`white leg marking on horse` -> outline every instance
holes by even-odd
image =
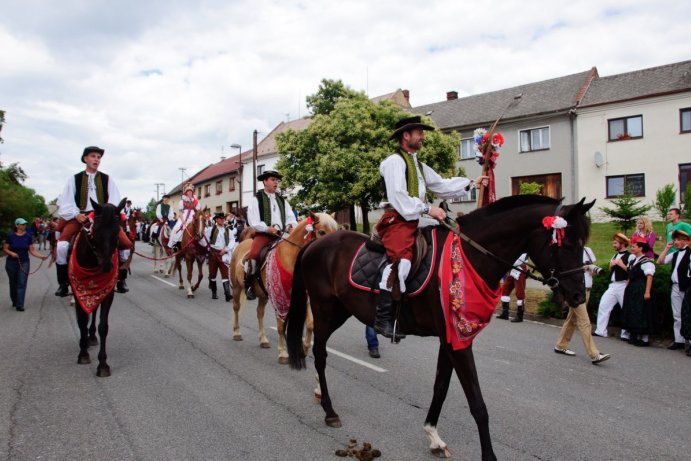
[[[155,279],[160,281],[173,287],[177,287],[177,285],[175,284],[162,279],[154,275],[150,275]]]
[[[328,353],[335,355],[365,367],[377,372],[384,373],[389,371],[385,369],[372,364],[331,348],[327,347],[326,349]],[[273,330],[277,331],[277,327],[269,327]]]
[[[436,427],[429,424],[424,424],[423,428],[430,443],[430,450],[433,452],[443,452],[447,451],[447,445],[439,436]]]

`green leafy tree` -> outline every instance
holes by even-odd
[[[0,131],[1,133],[5,120],[5,111],[1,110],[0,111]],[[0,139],[0,143],[4,143],[4,141],[1,136]]]
[[[156,214],[155,214],[158,203],[154,198],[151,198],[149,202],[147,203],[146,208],[143,212],[144,219],[146,219],[152,221],[156,219]]]
[[[306,102],[307,108],[311,111],[312,115],[328,115],[334,109],[336,104],[340,99],[345,98],[353,97],[359,94],[348,87],[340,80],[322,79],[318,91],[314,94],[306,97]]]
[[[627,189],[624,195],[611,200],[614,205],[614,208],[602,207],[601,210],[609,216],[614,221],[617,228],[628,234],[628,230],[634,228],[638,217],[643,215],[649,211],[654,206],[650,205],[642,205]]]
[[[667,184],[661,188],[657,190],[656,195],[656,199],[654,203],[655,208],[663,219],[666,215],[670,207],[674,204],[676,195],[676,190],[672,184]]]
[[[384,197],[379,170],[379,165],[383,159],[396,149],[396,142],[390,139],[391,129],[395,122],[407,114],[390,102],[373,103],[362,93],[351,92],[347,97],[341,97],[329,113],[316,115],[309,127],[301,131],[288,131],[277,135],[277,145],[281,157],[277,166],[285,175],[284,184],[295,192],[297,210],[305,207],[320,208],[327,211],[357,206],[362,211],[364,232],[369,232],[368,214]],[[453,174],[459,141],[458,137],[435,131],[426,133],[425,145],[420,154],[420,159],[428,164],[442,175],[449,176]],[[352,218],[351,229],[355,226]],[[428,118],[425,123],[432,124]]]
[[[18,217],[22,217],[30,221],[36,217],[44,217],[48,215],[48,210],[43,197],[37,194],[33,189],[25,187],[22,183],[26,179],[26,175],[19,165],[15,163],[6,167],[0,166],[0,229],[7,231],[12,228],[14,220]]]

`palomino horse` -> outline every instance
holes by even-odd
[[[468,297],[459,311],[444,310],[440,298],[448,299],[451,293],[460,293],[449,288],[442,291],[446,279],[432,277],[427,285],[417,296],[408,298],[405,303],[409,315],[400,315],[400,333],[440,337],[434,393],[424,426],[433,453],[443,458],[451,455],[437,432],[437,424],[453,370],[457,374],[466,396],[470,411],[478,426],[483,460],[494,460],[488,422],[488,412],[482,396],[472,350],[472,337],[491,319],[498,296],[499,281],[521,253],[526,252],[549,285],[573,307],[586,300],[582,267],[582,251],[589,232],[585,214],[595,202],[584,205],[583,200],[576,204],[562,207],[559,201],[547,197],[523,195],[505,198],[457,219],[460,228],[470,242],[464,240],[449,253],[445,250],[436,253],[436,266],[453,267],[454,272],[465,266],[463,277],[464,285],[449,285],[466,293],[472,280],[476,280],[476,293],[491,292],[489,310],[482,310],[483,318],[461,308],[482,300],[478,297]],[[326,414],[325,422],[332,427],[341,427],[341,422],[332,405],[325,374],[327,340],[352,315],[366,325],[373,325],[377,300],[372,294],[352,287],[349,282],[350,262],[367,237],[353,232],[337,232],[307,246],[299,255],[295,266],[291,304],[286,323],[287,342],[291,367],[296,369],[305,368],[305,354],[302,345],[302,333],[307,293],[314,318],[314,361],[321,389],[321,404]],[[445,226],[435,229],[437,248],[442,248],[450,232]],[[563,217],[569,225],[564,229],[554,229],[555,216]],[[447,324],[447,317],[453,318],[459,312],[461,317],[458,323]],[[467,342],[457,348],[454,343],[460,337]],[[466,257],[459,263],[460,246]]]
[[[151,241],[153,245],[153,259],[154,267],[153,272],[163,274],[166,278],[170,277],[171,272],[175,266],[172,264],[173,260],[173,250],[168,247],[168,243],[170,235],[170,227],[166,224],[152,224],[150,231],[152,235],[155,232],[159,233],[156,238],[151,237]]]
[[[87,364],[91,362],[88,350],[88,316],[100,307],[100,318],[98,329],[100,340],[100,347],[98,358],[97,376],[102,377],[110,376],[110,368],[107,363],[106,346],[106,337],[108,333],[108,318],[114,295],[114,290],[118,273],[118,238],[120,227],[120,212],[126,203],[124,197],[117,207],[111,204],[99,205],[92,201],[94,212],[94,221],[89,232],[85,228],[77,235],[69,261],[68,276],[75,298],[77,321],[80,333],[78,364]]]
[[[185,260],[187,272],[186,273],[188,285],[187,298],[194,298],[194,293],[198,288],[203,278],[203,264],[207,250],[199,244],[199,240],[203,237],[203,233],[205,220],[204,215],[201,211],[196,211],[194,217],[182,230],[181,249],[177,254],[175,260],[175,267],[179,273],[179,289],[183,290],[185,288],[182,275],[182,260]],[[195,260],[197,264],[198,278],[196,284],[192,284],[193,271]]]
[[[277,257],[280,264],[287,274],[292,274],[294,264],[299,250],[314,237],[318,238],[327,234],[332,233],[338,229],[338,225],[331,215],[324,213],[310,213],[308,219],[303,219],[288,236],[283,238],[274,248],[275,253],[269,253],[275,258]],[[240,342],[242,338],[240,331],[239,314],[242,306],[241,295],[244,300],[244,278],[243,259],[250,249],[252,244],[252,239],[245,239],[238,244],[233,253],[230,264],[230,276],[233,293],[233,308],[234,312],[233,331],[233,339]],[[269,348],[269,341],[265,334],[264,323],[265,307],[269,299],[268,294],[263,287],[267,288],[281,291],[280,287],[272,287],[267,275],[267,269],[278,270],[276,260],[266,261],[261,270],[262,287],[257,281],[254,285],[254,291],[257,295],[257,313],[260,347]],[[282,364],[288,364],[288,355],[285,345],[285,338],[283,332],[283,320],[285,313],[279,314],[280,306],[273,305],[276,311],[277,329],[279,334],[278,347],[278,361]],[[307,325],[307,333],[304,346],[307,350],[311,342],[311,323],[308,318]],[[285,303],[287,307],[289,293],[285,293]],[[307,227],[311,220],[313,230],[309,231]],[[289,289],[292,282],[287,280]],[[310,312],[306,315],[311,318]]]

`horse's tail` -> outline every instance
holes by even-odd
[[[299,251],[294,268],[290,306],[284,326],[290,367],[297,370],[306,368],[305,358],[305,354],[303,346],[303,333],[307,309],[307,296],[301,266],[302,257],[305,250],[309,245],[307,245]]]

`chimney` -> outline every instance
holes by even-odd
[[[447,101],[449,101],[458,99],[458,92],[456,91],[448,91],[446,94]]]
[[[403,89],[405,90],[402,90],[403,95],[407,102],[410,102],[409,99],[410,94],[408,89]]]

